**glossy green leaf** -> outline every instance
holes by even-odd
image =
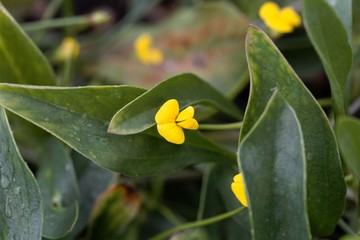
[[[40,168],[37,174],[38,183],[42,194],[44,215],[43,236],[48,238],[55,239],[63,237],[72,230],[78,215],[79,189],[78,191],[77,181],[74,170],[69,151],[62,143],[54,139],[49,139],[42,144],[42,151],[39,157],[41,161]]]
[[[239,147],[239,153],[240,163],[247,189],[247,193],[249,204],[249,209],[250,221],[252,225],[252,239],[297,239],[301,240],[310,239],[310,228],[308,222],[306,207],[306,167],[304,147],[300,126],[294,111],[290,106],[281,96],[277,91],[275,91],[266,108],[251,130],[242,141]]]
[[[153,129],[141,134],[122,136],[111,134],[107,132],[109,120],[118,110],[144,92],[142,89],[124,86],[90,87],[67,88],[41,87],[7,84],[0,84],[0,104],[15,113],[44,129],[60,139],[89,159],[103,167],[126,175],[139,176],[167,173],[195,163],[206,162],[221,162],[235,158],[234,154],[215,145],[195,131],[187,131],[185,144],[179,146],[167,142]]]
[[[125,231],[128,225],[132,222],[139,212],[141,203],[139,194],[132,189],[128,186],[121,184],[123,185],[113,185],[105,192],[99,197],[94,207],[89,225],[89,229],[87,233],[87,239],[91,240],[104,239],[116,239],[115,237]]]
[[[340,150],[345,161],[351,172],[355,175],[358,180],[360,180],[360,158],[359,160],[360,152],[360,120],[350,117],[341,117],[338,121],[336,128],[336,133]]]
[[[260,30],[254,27],[250,27],[248,31],[247,42],[247,53],[249,68],[251,76],[251,92],[244,119],[244,123],[241,132],[241,142],[259,118],[272,94],[272,89],[277,89],[295,111],[300,124],[304,140],[307,165],[307,207],[312,231],[317,234],[324,235],[331,234],[337,222],[343,211],[345,202],[345,194],[346,190],[339,157],[338,149],[333,131],[325,114],[314,98],[294,72],[269,38]]]
[[[333,101],[333,108],[336,116],[345,114],[346,105],[345,92],[348,78],[352,65],[352,50],[345,27],[331,6],[324,0],[305,0],[303,6],[303,12],[304,24],[309,37],[319,56],[322,62],[330,82]]]
[[[5,112],[3,108],[0,108],[0,204],[0,239],[41,239],[42,227],[42,217],[41,198],[39,188],[35,179],[31,171],[21,157],[13,138]]]
[[[340,20],[341,20],[346,30],[348,37],[348,38],[351,43],[352,35],[352,0],[327,0],[327,1],[329,4],[335,11],[335,12]]]
[[[0,82],[16,83],[38,85],[55,85],[55,76],[48,62],[39,50],[0,3],[0,71],[1,73]]]
[[[223,112],[238,119],[242,117],[241,112],[233,104],[217,91],[208,84],[192,74],[182,74],[166,80],[140,96],[136,99],[117,112],[110,122],[109,132],[123,135],[139,133],[155,125],[155,114],[166,101],[170,99],[178,99],[180,108],[199,103],[211,105],[219,109]]]

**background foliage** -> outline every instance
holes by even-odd
[[[301,14],[303,25],[290,34],[281,35],[268,29],[257,13],[264,0],[200,1],[147,1],[3,0],[0,8],[0,239],[163,239],[173,236],[174,239],[359,239],[359,209],[358,205],[360,166],[360,124],[359,120],[360,98],[360,2],[356,0],[331,0],[275,1],[281,6],[291,6]],[[186,141],[181,145],[170,144],[157,133],[154,117],[163,102],[173,98],[177,99],[181,109],[191,105],[196,108],[195,117],[200,123],[199,131],[185,131]],[[145,32],[152,37],[152,45],[163,53],[163,60],[159,65],[144,64],[133,49],[136,39]],[[248,208],[243,208],[231,191],[232,178],[239,172],[243,174],[247,189]],[[59,58],[65,37],[74,38],[80,47],[80,53]]]

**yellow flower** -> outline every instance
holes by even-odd
[[[77,41],[77,40],[72,37],[67,37],[65,38],[64,38],[59,48],[56,50],[55,55],[55,59],[58,61],[64,61],[72,57],[73,58],[77,58],[79,54],[80,50],[80,45]]]
[[[248,207],[247,197],[246,196],[246,191],[243,180],[242,173],[238,173],[240,174],[235,175],[233,179],[234,182],[231,184],[231,188],[234,194],[243,206]]]
[[[162,105],[158,111],[155,116],[155,120],[157,124],[157,129],[160,135],[166,139],[169,142],[176,144],[180,144],[184,143],[185,139],[183,128],[185,129],[196,130],[198,127],[198,122],[193,118],[194,114],[194,107],[190,106],[183,110],[179,114],[179,105],[177,99],[172,99],[167,101]]]
[[[151,35],[145,33],[137,37],[134,43],[134,48],[137,58],[145,65],[158,65],[162,63],[163,61],[163,56],[162,51],[152,46],[153,39],[152,39]]]
[[[282,9],[280,9],[278,5],[276,3],[272,2],[266,2],[260,7],[259,14],[261,18],[269,28],[270,28],[276,32],[281,33],[289,33],[293,31],[295,27],[297,27],[301,25],[301,18],[297,12],[291,7],[286,7]]]

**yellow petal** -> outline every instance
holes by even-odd
[[[233,177],[234,182],[231,184],[231,188],[234,194],[243,206],[248,207],[248,204],[246,195],[246,191],[241,173],[238,174]]]
[[[273,30],[279,33],[289,33],[293,31],[294,27],[289,23],[285,21],[280,18],[272,18],[265,21],[266,25]]]
[[[179,126],[186,129],[194,130],[198,129],[199,125],[197,121],[193,118],[191,118],[184,121],[180,122],[177,123],[178,127]]]
[[[285,21],[295,27],[300,26],[301,24],[301,18],[297,12],[291,7],[284,7],[280,12],[280,16],[283,21]]]
[[[188,107],[180,112],[180,113],[176,119],[177,122],[180,122],[188,119],[193,118],[194,114],[194,108],[191,106]]]
[[[149,63],[153,65],[158,65],[162,63],[163,61],[163,56],[162,52],[159,49],[153,48],[148,49],[148,50],[146,58]]]
[[[259,16],[265,21],[270,18],[273,18],[278,16],[280,11],[280,9],[278,5],[276,3],[272,2],[266,2],[260,7],[259,12]]]
[[[176,124],[175,123],[175,120],[179,114],[179,108],[178,101],[175,99],[170,99],[162,105],[158,111],[155,116],[155,120],[157,124],[172,123]]]
[[[65,37],[60,46],[55,53],[55,59],[58,61],[64,61],[70,58],[77,58],[79,54],[80,50],[80,45],[78,41],[75,38],[71,37]]]
[[[166,139],[169,142],[176,144],[180,144],[184,143],[185,139],[184,133],[181,127],[177,126],[174,121],[174,123],[170,123],[160,124],[157,125],[157,129],[160,135]]]
[[[151,35],[144,33],[136,38],[134,44],[134,48],[137,55],[143,55],[143,54],[150,46],[152,42],[152,38]]]

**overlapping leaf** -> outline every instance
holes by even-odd
[[[124,86],[64,88],[41,87],[5,84],[0,84],[0,104],[15,113],[37,125],[59,138],[73,148],[102,167],[128,175],[137,176],[167,173],[194,163],[213,161],[223,161],[227,159],[234,159],[234,154],[218,147],[207,140],[200,133],[194,132],[188,133],[186,143],[180,146],[176,146],[167,142],[151,129],[145,133],[126,136],[120,136],[107,133],[108,122],[116,111],[143,93],[142,89]]]
[[[350,117],[343,117],[340,118],[336,127],[336,130],[339,147],[343,157],[346,163],[349,168],[354,174],[359,181],[360,179],[360,158],[359,160],[360,152],[360,120]]]
[[[41,191],[43,203],[44,217],[43,236],[52,239],[57,239],[63,237],[71,231],[77,219],[78,213],[79,192],[76,178],[69,152],[62,143],[54,139],[50,139],[42,144],[42,152],[40,156],[41,162],[41,166],[37,174],[38,183]]]
[[[225,113],[236,118],[241,118],[242,114],[232,103],[208,84],[192,74],[182,74],[166,80],[140,96],[136,99],[117,112],[111,121],[109,131],[116,134],[126,135],[141,132],[155,125],[155,121],[154,116],[161,106],[163,104],[170,99],[177,99],[181,108],[198,103],[210,104]]]
[[[331,6],[327,2],[326,0],[305,0],[303,6],[303,10],[304,24],[311,41],[321,59],[330,82],[333,101],[333,106],[336,117],[337,116],[345,114],[346,102],[345,92],[348,78],[352,65],[352,49],[350,43],[345,27]]]
[[[299,123],[293,110],[280,95],[276,90],[270,100],[264,112],[251,130],[242,141],[239,150],[240,162],[247,188],[247,192],[249,203],[250,219],[253,231],[253,239],[297,239],[301,240],[310,239],[310,232],[307,215],[306,206],[306,168],[305,155],[301,131]]]
[[[307,165],[307,206],[311,226],[314,233],[326,235],[331,233],[343,211],[345,199],[345,185],[340,164],[338,149],[333,132],[326,116],[311,94],[306,88],[268,37],[260,30],[254,27],[250,27],[248,31],[247,42],[247,53],[249,68],[251,76],[251,91],[249,101],[245,115],[244,122],[241,132],[241,142],[249,132],[259,118],[272,94],[272,90],[277,89],[294,110],[300,123],[301,129],[303,134]]]
[[[4,109],[0,108],[0,188],[0,239],[41,239],[42,229],[42,217],[41,198],[39,188],[33,175],[28,167],[21,157],[14,141],[7,119]]]
[[[45,58],[39,50],[0,3],[0,74],[0,82],[15,83],[38,85],[55,85],[55,77],[49,64]]]

